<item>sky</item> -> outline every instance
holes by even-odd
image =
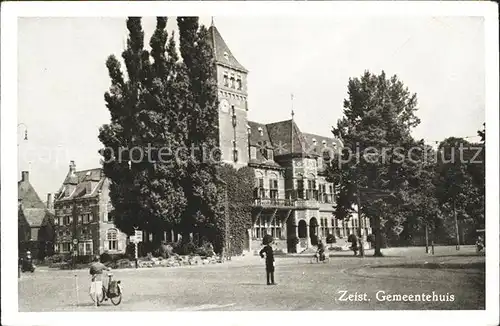
[[[302,131],[331,137],[331,128],[342,115],[343,101],[347,96],[348,79],[361,76],[366,69],[377,74],[383,70],[390,76],[396,74],[412,93],[417,93],[419,109],[416,113],[422,123],[413,131],[413,135],[430,143],[452,136],[460,137],[475,136],[485,120],[485,77],[484,22],[482,17],[426,17],[370,16],[316,17],[266,16],[246,17],[225,16],[214,18],[215,24],[237,60],[249,70],[248,84],[249,120],[265,123],[290,119],[292,92],[295,120]],[[18,122],[25,124],[18,127],[19,170],[29,170],[31,182],[44,201],[46,194],[58,191],[68,171],[69,161],[74,160],[78,170],[100,167],[98,150],[102,146],[97,137],[100,126],[109,122],[110,116],[104,102],[104,92],[109,88],[110,80],[104,63],[110,54],[120,57],[126,43],[127,32],[124,18],[102,18],[20,18],[18,22]],[[147,17],[142,19],[146,45],[155,27],[155,17]],[[171,18],[167,26],[170,31],[176,28],[175,19]],[[201,23],[210,25],[211,17],[200,17]],[[28,130],[28,140],[24,140],[25,125]]]

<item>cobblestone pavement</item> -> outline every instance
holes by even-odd
[[[89,281],[88,270],[69,271],[51,270],[41,267],[33,274],[23,274],[18,283],[20,311],[96,311],[207,310],[275,310],[418,309],[484,309],[485,305],[485,257],[475,253],[472,247],[465,247],[458,251],[453,247],[437,247],[435,256],[425,254],[424,248],[407,248],[385,250],[386,257],[378,258],[370,257],[370,251],[364,259],[351,256],[347,253],[333,255],[327,263],[311,264],[311,257],[277,257],[276,262],[276,286],[266,286],[263,261],[256,256],[238,257],[227,263],[214,265],[170,268],[126,269],[113,271],[115,278],[122,280],[124,288],[123,301],[118,307],[106,302],[99,308],[94,307],[89,296]],[[387,301],[387,294],[429,294],[431,298],[434,290],[435,295],[453,301],[421,301],[415,302]],[[342,301],[352,293],[351,301]]]

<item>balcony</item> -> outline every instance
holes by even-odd
[[[269,198],[263,199],[259,198],[254,200],[254,206],[259,207],[263,207],[276,208],[285,207],[289,208],[294,206],[292,200],[288,199],[277,199]]]

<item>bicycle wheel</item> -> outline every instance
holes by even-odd
[[[110,299],[112,303],[112,304],[116,306],[120,304],[122,299],[122,291],[120,286],[118,284],[118,295],[116,297],[110,298]]]

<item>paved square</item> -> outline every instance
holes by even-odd
[[[485,309],[485,273],[484,256],[478,256],[471,247],[455,251],[454,247],[437,247],[435,256],[426,255],[423,248],[385,250],[390,257],[376,258],[368,256],[362,259],[351,256],[347,253],[334,255],[326,264],[310,264],[310,257],[278,257],[276,261],[276,286],[266,286],[265,281],[264,263],[257,257],[248,257],[223,264],[191,267],[113,270],[115,278],[122,280],[124,291],[122,303],[116,307],[107,301],[99,308],[94,307],[89,296],[89,270],[67,271],[52,270],[42,267],[33,274],[23,274],[19,282],[19,311],[99,311],[198,310],[282,310],[407,309]],[[433,294],[449,299],[452,294],[454,301],[436,302],[423,301],[418,302],[380,301],[385,294]],[[355,301],[342,301],[350,294]],[[75,287],[76,282],[79,288],[78,303]],[[348,291],[343,298],[341,291]]]

